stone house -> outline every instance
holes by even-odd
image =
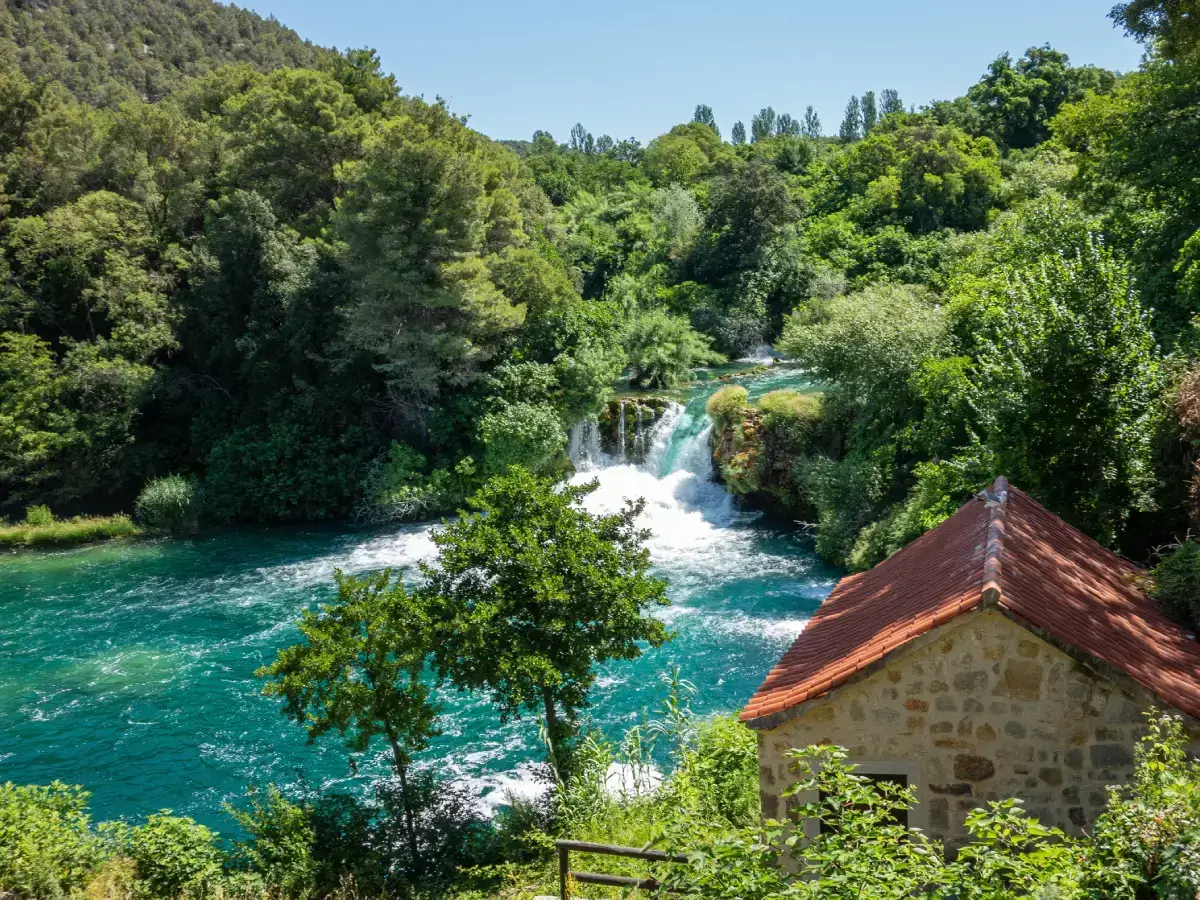
[[[1200,649],[1195,636],[1168,618],[1136,584],[1139,568],[1111,553],[1000,479],[942,524],[871,570],[842,579],[742,712],[743,721],[757,732],[763,816],[781,817],[789,775],[786,750],[827,743],[844,746],[860,771],[913,785],[919,802],[908,812],[908,823],[943,841],[951,853],[966,842],[965,813],[991,800],[1017,795],[1040,820],[1079,835],[1105,807],[1107,785],[1128,781],[1145,711],[1153,708],[1182,714],[1194,738],[1200,738]]]

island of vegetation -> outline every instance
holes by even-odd
[[[438,555],[411,590],[387,574],[337,577],[338,600],[302,616],[299,640],[261,670],[266,690],[314,741],[343,741],[348,760],[383,747],[397,775],[368,797],[260,789],[230,804],[226,836],[164,809],[135,822],[91,822],[84,787],[0,785],[0,896],[24,898],[526,897],[555,891],[554,837],[665,847],[689,862],[661,875],[673,887],[711,898],[1194,898],[1200,890],[1200,773],[1176,719],[1152,720],[1133,784],[1114,790],[1090,837],[1071,840],[1000,799],[971,815],[973,841],[952,861],[894,821],[904,793],[855,776],[834,748],[797,748],[796,765],[822,799],[803,813],[830,826],[803,845],[781,823],[760,822],[754,737],[731,719],[692,716],[693,685],[667,672],[661,708],[611,743],[583,720],[600,663],[633,657],[670,637],[654,612],[666,587],[650,570],[637,503],[606,517],[585,511],[589,486],[561,485],[569,428],[599,418],[623,447],[622,415],[657,417],[697,368],[773,346],[817,386],[750,399],[735,379],[709,399],[715,471],[733,493],[809,524],[822,557],[850,569],[868,568],[936,525],[1000,472],[1097,541],[1155,566],[1147,586],[1178,616],[1200,625],[1200,547],[1187,533],[1200,518],[1200,35],[1190,3],[1133,0],[1112,15],[1148,52],[1139,70],[1121,75],[1072,62],[1049,46],[995,59],[963,96],[916,108],[888,89],[852,96],[832,137],[811,107],[796,116],[767,107],[724,131],[707,105],[646,145],[574,127],[568,139],[490,140],[444,103],[406,96],[371,51],[317,48],[274,21],[205,0],[118,0],[101,4],[6,2],[0,10],[0,517],[0,547],[47,546],[142,533],[190,534],[206,524],[351,519],[376,524],[467,511],[435,532]],[[541,717],[546,749],[540,800],[513,799],[491,818],[420,754],[440,727],[433,685],[486,695],[501,716]]]

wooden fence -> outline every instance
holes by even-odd
[[[569,860],[570,851],[584,852],[639,859],[656,862],[687,863],[686,856],[659,851],[570,840],[556,840],[559,862],[560,900],[570,900],[569,893],[571,882],[602,885],[641,890],[650,892],[660,890],[662,885],[655,879],[571,871]]]

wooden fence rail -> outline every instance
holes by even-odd
[[[662,886],[655,878],[641,878],[586,872],[575,872],[570,870],[569,857],[570,851],[602,854],[657,862],[686,863],[688,857],[661,851],[569,840],[556,840],[559,862],[560,900],[569,900],[570,881],[584,883],[638,889],[646,891],[658,891]]]

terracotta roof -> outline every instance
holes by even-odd
[[[947,520],[871,570],[842,579],[743,710],[743,721],[776,714],[825,693],[911,640],[986,602],[1006,609],[1051,636],[1122,671],[1170,705],[1200,718],[1200,645],[1184,628],[1167,618],[1154,601],[1135,585],[1133,576],[1142,571],[1061,520],[1000,477],[990,492],[983,492]]]

